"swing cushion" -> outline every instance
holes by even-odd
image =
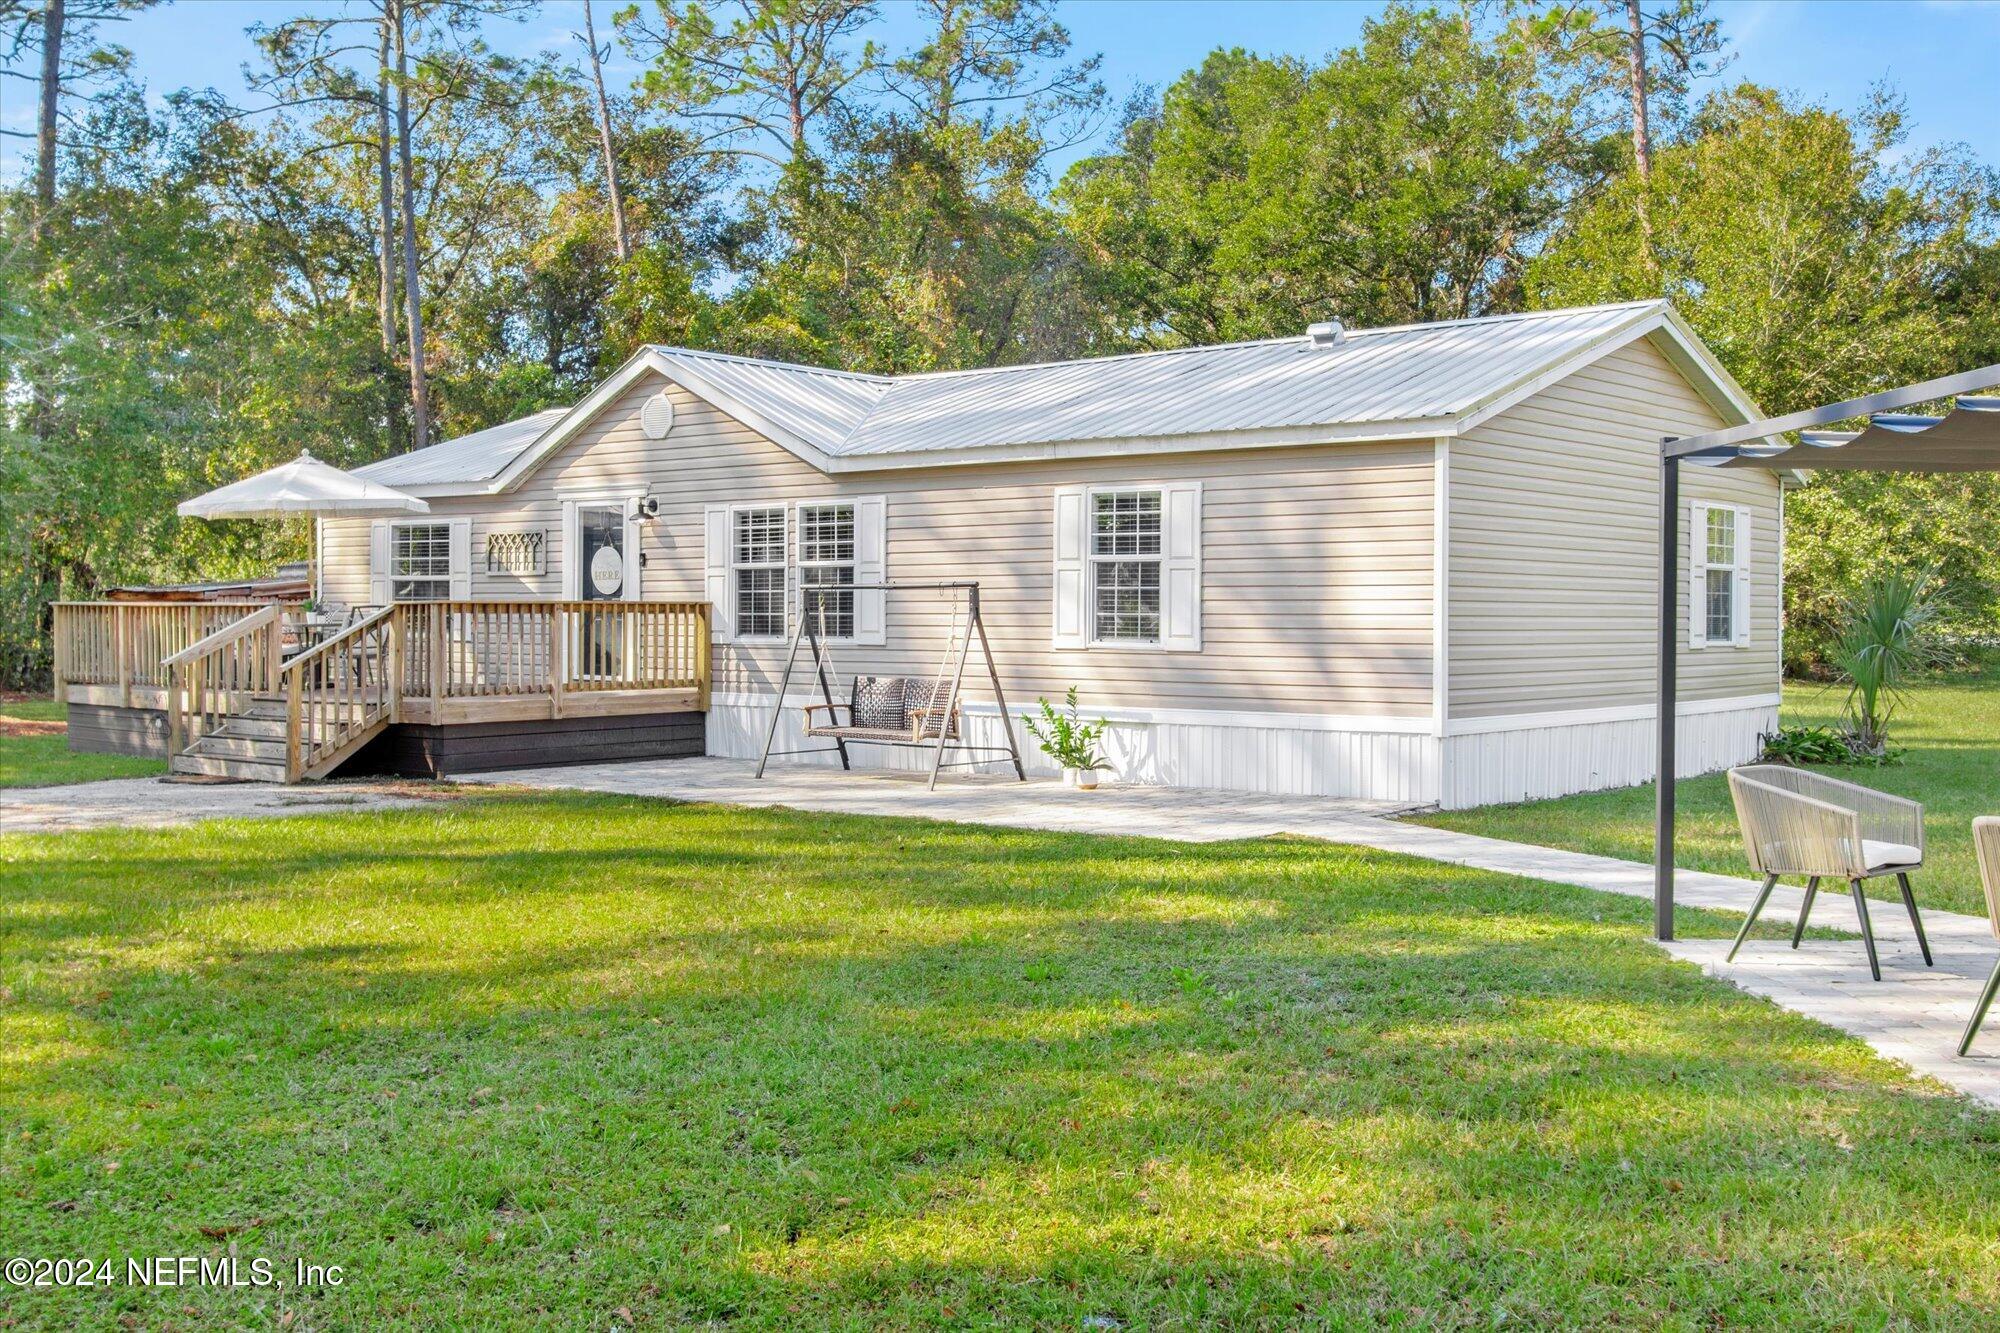
[[[860,676],[854,678],[850,704],[845,707],[848,717],[844,726],[835,721],[842,706],[819,704],[806,706],[808,735],[919,742],[938,739],[942,725],[948,735],[957,736],[956,717],[940,717],[943,710],[935,706],[939,690],[934,682],[917,678]],[[829,712],[829,723],[813,723],[814,712]]]

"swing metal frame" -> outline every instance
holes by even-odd
[[[761,779],[772,756],[837,753],[844,770],[851,769],[849,745],[879,745],[933,749],[927,789],[934,791],[942,768],[974,767],[995,762],[1003,756],[1011,761],[1018,780],[1026,782],[1025,770],[981,613],[980,586],[976,581],[887,582],[802,588],[800,618],[793,632],[755,777]],[[837,703],[832,692],[831,651],[825,625],[827,595],[866,592],[933,591],[954,596],[952,627],[927,706],[913,714],[919,719],[904,735],[893,729],[853,725],[852,705]],[[968,744],[961,738],[959,710],[965,666],[976,637],[998,709],[1006,746]],[[772,749],[802,645],[810,648],[813,672],[822,702],[805,705],[807,736],[833,740],[833,745],[784,750]],[[823,710],[833,720],[843,708],[849,711],[849,724],[813,724],[813,713]],[[947,748],[962,754],[993,756],[944,762]],[[937,708],[939,689],[945,682],[947,665],[951,671],[941,713]]]

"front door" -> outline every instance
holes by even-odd
[[[577,506],[580,569],[579,588],[584,601],[623,601],[626,597],[626,526],[623,504]],[[603,678],[618,676],[624,632],[623,617],[605,608],[582,617],[578,647],[578,663],[581,675]]]

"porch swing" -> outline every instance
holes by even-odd
[[[852,584],[801,589],[801,614],[793,634],[756,775],[760,780],[772,756],[837,753],[843,769],[851,769],[848,746],[863,744],[932,749],[928,788],[934,791],[941,768],[974,767],[1008,757],[1019,780],[1025,781],[1025,772],[981,614],[978,582]],[[952,598],[950,629],[934,677],[854,675],[846,703],[834,698],[831,647],[826,630],[827,602],[831,596],[871,592],[931,591]],[[968,744],[963,736],[960,711],[961,687],[967,659],[976,637],[998,707],[1005,746]],[[821,701],[803,707],[804,737],[833,743],[792,750],[773,750],[789,682],[796,670],[802,644],[809,646]],[[947,747],[962,755],[990,755],[944,762]]]

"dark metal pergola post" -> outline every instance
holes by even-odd
[[[1655,849],[1654,928],[1658,940],[1671,941],[1674,937],[1674,858],[1676,799],[1677,664],[1678,658],[1677,612],[1679,573],[1678,563],[1679,457],[1665,455],[1662,459],[1660,490],[1660,529],[1657,690],[1656,845]]]
[[[1949,442],[1928,452],[1914,440],[1907,446],[1898,443],[1890,455],[1865,450],[1860,459],[1843,455],[1841,446],[1818,448],[1826,442],[1806,440],[1795,446],[1779,442],[1777,436],[1956,396],[1962,409],[1972,405],[1964,396],[2000,385],[2000,363],[1973,370],[1773,418],[1755,420],[1696,437],[1665,439],[1661,452],[1657,699],[1656,833],[1655,860],[1655,937],[1673,940],[1676,745],[1679,570],[1679,486],[1681,461],[1782,471],[1825,467],[1908,472],[1994,471],[1994,462],[1979,451],[1988,445]],[[1938,423],[1925,419],[1895,423],[1898,430]],[[1700,616],[1704,611],[1691,588],[1689,615]],[[1690,529],[1690,549],[1705,536]],[[1980,413],[1994,412],[1993,404],[1981,399]]]

